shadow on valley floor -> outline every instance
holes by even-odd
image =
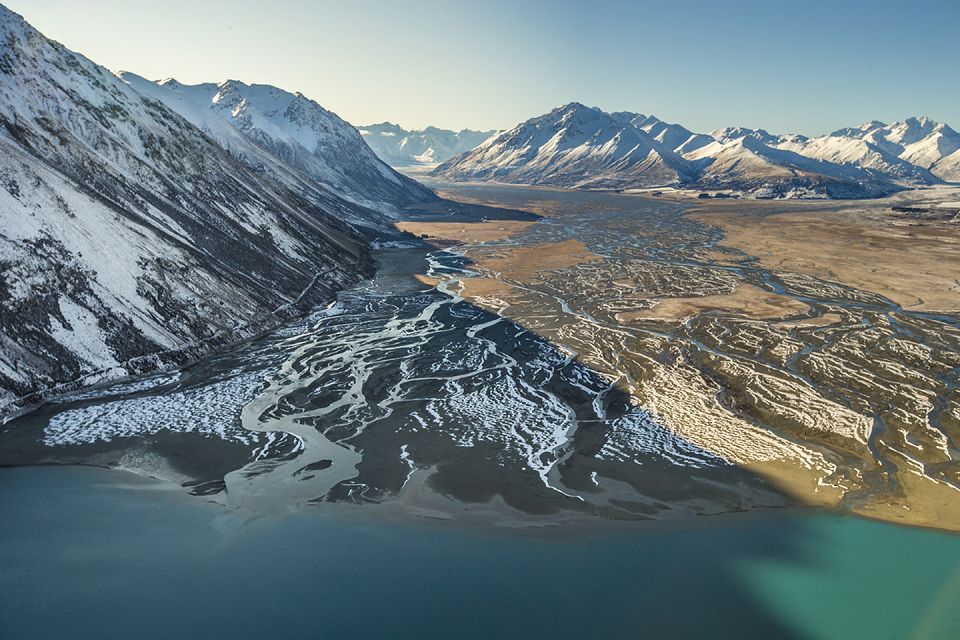
[[[363,503],[402,500],[423,513],[457,511],[456,503],[476,504],[483,517],[497,519],[511,509],[535,517],[564,512],[615,519],[657,519],[785,506],[791,503],[766,481],[675,435],[635,404],[627,393],[532,332],[446,292],[424,287],[415,274],[464,273],[470,265],[455,253],[400,248],[381,251],[379,276],[368,285],[342,293],[336,308],[178,372],[74,395],[6,423],[0,431],[0,465],[81,464],[127,469],[180,482],[196,493],[211,495],[221,490],[241,496],[265,476],[293,479],[272,488],[274,501],[292,505],[329,501]],[[255,398],[263,404],[255,425],[242,423],[241,410]],[[285,425],[324,435],[315,446],[283,430]],[[340,466],[323,454],[323,448],[334,453],[345,448],[361,454]],[[303,451],[316,446],[316,460]]]

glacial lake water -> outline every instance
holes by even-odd
[[[67,467],[0,469],[0,505],[5,519],[0,531],[0,638],[26,638],[461,638],[953,638],[960,633],[960,537],[840,516],[786,511],[699,518],[694,527],[663,529],[637,527],[601,535],[547,536],[474,532],[464,529],[355,518],[341,511],[317,509],[235,525],[216,507],[117,472]]]

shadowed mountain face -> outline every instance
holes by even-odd
[[[389,122],[360,126],[359,129],[367,143],[384,161],[394,166],[404,166],[440,163],[460,154],[471,150],[495,133],[495,131],[475,131],[467,129],[454,131],[431,127],[420,130],[409,131]]]
[[[60,385],[92,382],[188,361],[218,345],[268,329],[331,298],[333,292],[370,273],[371,263],[361,237],[321,201],[252,170],[193,125],[157,101],[145,98],[105,69],[41,35],[15,14],[0,6],[0,272],[0,411]]]
[[[957,180],[960,163],[960,135],[944,124],[914,118],[890,126],[877,122],[814,139],[794,135],[778,136],[765,131],[734,127],[714,131],[711,135],[696,134],[679,125],[667,123],[655,117],[631,113],[609,113],[572,102],[490,138],[476,148],[439,165],[432,175],[455,180],[486,180],[513,183],[584,188],[620,189],[677,186],[708,190],[726,190],[750,197],[806,197],[861,198],[882,196],[912,186]]]

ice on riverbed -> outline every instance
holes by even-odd
[[[77,445],[111,441],[117,438],[141,437],[166,431],[187,433],[192,432],[249,445],[258,443],[259,435],[240,426],[239,416],[241,409],[263,386],[263,374],[241,374],[210,385],[173,393],[107,402],[66,411],[53,417],[44,432],[44,444],[51,446]]]
[[[446,399],[432,402],[428,410],[432,415],[444,415],[449,423],[462,426],[453,436],[458,446],[471,447],[480,442],[494,443],[503,447],[504,457],[500,464],[505,464],[518,453],[528,467],[544,475],[552,464],[546,460],[555,456],[549,455],[567,443],[567,432],[572,426],[567,409],[551,395],[528,385],[524,380],[503,376],[477,388],[467,390],[456,381],[448,381]]]
[[[730,464],[721,458],[691,443],[659,424],[643,409],[636,407],[627,414],[610,421],[605,441],[596,458],[601,459],[640,463],[644,457],[655,456],[667,460],[675,465],[699,468],[721,466]]]

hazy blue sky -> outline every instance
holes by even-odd
[[[960,0],[908,2],[686,0],[667,2],[475,0],[341,1],[163,0],[8,0],[7,4],[48,35],[111,69],[132,71],[153,79],[171,76],[188,83],[233,78],[301,91],[357,125],[388,120],[410,127],[503,128],[573,99],[609,110],[629,110],[658,116],[703,131],[729,125],[760,127],[775,131],[817,134],[871,119],[891,120],[924,114],[960,127]]]

